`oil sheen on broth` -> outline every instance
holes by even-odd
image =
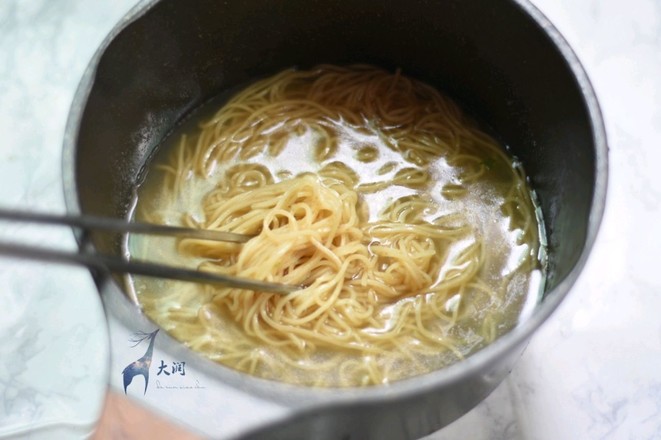
[[[255,83],[221,103],[212,100],[174,132],[151,161],[137,195],[134,217],[142,221],[224,230],[257,235],[244,245],[130,235],[128,243],[130,256],[232,275],[306,286],[298,292],[286,296],[205,285],[139,277],[133,277],[131,291],[148,316],[177,339],[211,359],[232,368],[268,379],[315,386],[359,386],[385,383],[442,368],[474,353],[514,327],[528,308],[536,303],[543,289],[544,273],[541,216],[520,164],[448,99],[431,87],[402,75],[367,66],[322,66],[309,70],[289,70]]]

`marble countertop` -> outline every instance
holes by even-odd
[[[606,211],[595,247],[583,272],[569,296],[533,338],[511,375],[481,404],[456,422],[427,438],[436,440],[479,439],[661,439],[661,279],[656,276],[658,263],[655,257],[661,247],[661,172],[657,171],[661,160],[661,3],[656,0],[533,0],[573,47],[592,81],[604,115],[610,149],[609,187]],[[85,270],[2,258],[0,266],[0,437],[51,438],[82,438],[92,432],[99,414],[108,378],[109,352],[108,333],[92,279]],[[75,88],[91,56],[114,24],[134,5],[135,0],[90,2],[82,0],[4,0],[0,1],[0,206],[64,212],[60,160],[65,121]],[[0,224],[0,237],[75,248],[73,237],[67,230],[39,230],[11,224]]]

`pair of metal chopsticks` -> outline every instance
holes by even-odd
[[[70,252],[35,246],[4,242],[0,241],[0,255],[73,265],[77,265],[114,272],[194,282],[208,283],[257,291],[263,291],[284,294],[299,290],[301,286],[295,286],[258,281],[137,260],[127,260],[117,257],[94,253]],[[183,238],[194,238],[207,240],[243,243],[249,240],[252,236],[233,233],[126,221],[118,219],[102,217],[58,215],[10,210],[0,208],[0,220],[67,226],[87,231],[99,231],[173,236]]]

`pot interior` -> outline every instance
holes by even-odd
[[[595,151],[590,117],[579,87],[568,64],[550,40],[515,2],[489,6],[479,1],[408,2],[350,1],[228,2],[200,1],[189,4],[168,0],[155,4],[142,18],[130,24],[117,35],[101,56],[77,134],[74,180],[81,213],[120,217],[127,213],[142,166],[159,143],[183,117],[206,100],[246,82],[294,66],[305,68],[321,63],[341,64],[368,63],[394,70],[399,67],[406,74],[429,83],[455,99],[471,115],[487,124],[523,163],[542,206],[548,241],[549,259],[547,291],[551,290],[573,269],[585,245],[595,182]],[[95,237],[93,243],[100,251],[119,254],[121,249],[119,237]]]

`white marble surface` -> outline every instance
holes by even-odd
[[[534,0],[535,4],[547,15],[573,47],[592,80],[604,114],[610,148],[609,190],[606,213],[591,258],[571,294],[533,339],[512,373],[492,395],[462,419],[428,438],[437,440],[486,439],[661,439],[661,280],[657,275],[661,233],[657,224],[661,208],[661,29],[661,3],[656,0]],[[21,434],[31,438],[76,438],[89,432],[99,411],[108,371],[106,331],[92,281],[84,270],[1,259],[0,268],[0,437]],[[61,143],[68,107],[86,63],[104,36],[135,0],[89,1],[81,0],[0,0],[0,205],[64,211],[60,180]],[[65,231],[38,231],[0,223],[0,235],[73,247],[73,238]],[[121,346],[122,356],[132,356]]]
[[[103,402],[108,374],[109,342],[102,308],[89,273],[84,270],[4,259],[0,260],[0,438],[83,438],[93,431]],[[80,1],[25,1],[1,0],[0,5],[0,152],[0,206],[64,212],[61,178],[61,145],[70,102],[82,72],[98,43],[129,5],[107,7],[86,5]],[[72,233],[64,229],[47,229],[0,223],[0,235],[2,239],[60,246],[66,249],[75,249]]]

